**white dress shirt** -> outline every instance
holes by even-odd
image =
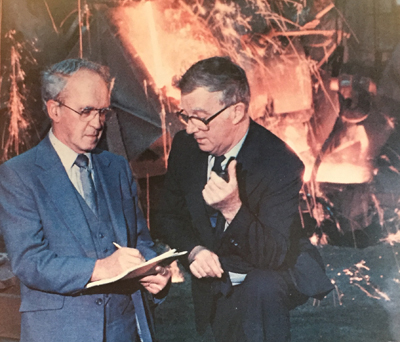
[[[79,153],[77,153],[63,143],[56,137],[51,129],[49,133],[49,138],[51,143],[59,157],[66,171],[69,178],[76,189],[84,199],[84,195],[82,185],[80,177],[80,169],[76,164],[75,166],[75,161]],[[92,162],[91,153],[83,153],[88,157],[89,161],[89,170],[93,171],[92,170]],[[92,178],[93,176],[93,172],[91,172]]]
[[[248,132],[246,132],[246,133],[242,139],[229,151],[225,154],[224,153],[225,158],[221,164],[222,169],[225,169],[226,166],[231,157],[236,158],[244,142]],[[233,272],[229,272],[229,276],[233,286],[241,284],[244,280],[246,276],[246,274],[235,273]],[[211,155],[209,155],[208,160],[208,178],[210,177],[211,171],[215,161],[215,156]],[[224,230],[226,230],[229,225],[226,221]]]

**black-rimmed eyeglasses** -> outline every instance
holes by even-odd
[[[102,108],[86,107],[80,111],[78,111],[70,107],[62,102],[58,100],[55,101],[61,105],[59,106],[63,106],[71,110],[79,115],[81,121],[87,122],[92,120],[96,115],[98,113],[101,121],[107,121],[111,116],[113,112],[113,110],[112,109],[108,107]]]
[[[207,118],[201,118],[197,116],[192,116],[188,115],[184,109],[183,109],[175,113],[183,124],[188,125],[189,121],[192,120],[192,122],[198,129],[205,130],[209,130],[209,123],[214,119],[220,114],[230,107],[236,104],[237,103],[235,103],[226,106],[214,114]]]

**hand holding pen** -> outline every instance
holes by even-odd
[[[166,276],[169,272],[169,267],[158,266],[155,268],[155,272],[163,276]],[[114,246],[118,249],[120,249],[122,248],[118,243],[114,242],[113,241]]]

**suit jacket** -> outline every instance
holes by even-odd
[[[303,164],[295,154],[285,143],[263,127],[251,121],[248,134],[237,157],[237,177],[242,207],[221,237],[217,236],[211,226],[202,194],[202,190],[207,182],[208,154],[200,150],[194,138],[183,131],[176,134],[172,146],[166,178],[158,215],[158,230],[163,239],[173,248],[190,251],[197,245],[203,245],[218,255],[224,270],[240,273],[247,273],[253,269],[267,269],[288,271],[299,292],[311,296],[322,297],[334,287],[324,273],[324,266],[317,250],[310,244],[298,222],[299,191],[302,185]],[[214,280],[193,278],[193,294],[197,324],[200,331],[209,320],[212,306],[211,284]]]
[[[97,258],[90,230],[83,211],[79,203],[76,191],[47,136],[43,141],[34,148],[23,154],[12,159],[0,166],[0,224],[12,265],[12,270],[21,281],[21,341],[103,341],[104,308],[101,301],[102,293],[85,293],[84,288],[89,281]],[[137,189],[127,162],[124,158],[105,151],[96,150],[91,154],[96,174],[104,190],[116,241],[120,245],[138,248],[147,260],[156,254],[152,249],[153,244],[144,219],[138,207]],[[145,314],[141,291],[138,285],[137,291],[131,293],[139,325],[145,341],[152,341]]]

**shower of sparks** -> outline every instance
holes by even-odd
[[[25,90],[25,86],[23,82],[25,78],[25,74],[21,67],[20,60],[21,62],[21,55],[19,51],[23,48],[20,44],[15,42],[13,38],[14,32],[11,31],[5,36],[15,43],[11,46],[10,55],[10,69],[9,78],[10,82],[9,97],[7,105],[8,113],[9,117],[8,134],[7,140],[2,145],[3,152],[2,159],[4,161],[8,159],[12,156],[20,153],[20,146],[25,144],[24,134],[30,125],[27,119],[25,118],[24,113],[25,108],[23,103],[25,99],[23,94]]]
[[[365,265],[365,261],[363,260],[351,267],[343,270],[345,274],[349,277],[350,284],[351,284],[357,287],[369,297],[380,300],[383,299],[386,301],[390,301],[390,297],[371,282],[369,274],[365,274],[365,271],[369,271],[371,269]]]
[[[246,70],[252,87],[252,102],[250,111],[252,118],[265,126],[289,144],[298,154],[305,164],[308,175],[315,159],[307,142],[309,130],[305,124],[312,114],[312,76],[316,78],[323,90],[324,88],[316,62],[306,57],[298,45],[289,40],[289,46],[284,48],[279,37],[283,35],[292,36],[318,35],[329,37],[335,33],[325,30],[302,30],[300,25],[273,11],[268,1],[256,0],[247,0],[246,3],[264,23],[270,32],[264,34],[254,33],[251,24],[254,15],[242,13],[239,4],[232,2],[216,1],[210,9],[201,0],[189,5],[183,0],[166,0],[162,2],[146,1],[110,9],[111,17],[127,50],[140,57],[153,79],[147,82],[159,89],[164,89],[167,97],[179,98],[179,91],[172,86],[172,80],[177,78],[191,65],[200,59],[218,55],[228,56]],[[304,119],[291,127],[287,124],[284,113],[294,112],[305,109],[311,112]],[[299,14],[303,10],[304,1],[282,1],[294,6]],[[320,174],[328,173],[325,178],[339,175],[331,172],[331,162],[326,167],[322,165]],[[355,183],[365,181],[364,169],[350,174],[357,176],[359,174],[362,179],[355,179]],[[332,4],[321,12],[321,17],[333,8]],[[337,113],[337,106],[326,92],[328,99]],[[269,113],[265,110],[272,104],[273,99],[273,112]],[[357,168],[356,164],[348,166],[353,168]],[[327,39],[328,44],[333,39]],[[163,119],[162,111],[159,116]]]
[[[319,115],[333,124],[339,113],[339,104],[334,90],[329,88],[320,69],[343,39],[347,39],[349,35],[346,31],[351,31],[342,15],[331,1],[316,11],[313,21],[305,24],[301,18],[308,9],[306,0],[283,0],[279,1],[249,0],[242,2],[216,0],[212,3],[202,0],[129,1],[129,5],[112,6],[107,9],[107,16],[117,30],[117,34],[125,50],[145,66],[148,76],[143,82],[145,95],[151,86],[160,99],[160,115],[165,168],[167,164],[171,138],[169,116],[179,103],[180,92],[171,84],[191,65],[201,59],[217,55],[228,56],[246,70],[252,90],[252,100],[249,112],[253,120],[264,126],[286,142],[298,155],[305,165],[304,181],[310,183],[307,201],[324,196],[317,185],[321,182],[348,184],[368,183],[373,177],[370,152],[370,143],[364,126],[346,123],[346,130],[333,145],[319,157],[323,135],[322,129],[312,125],[311,119]],[[78,12],[80,51],[82,56],[82,28],[89,30],[90,9],[86,2],[77,0],[78,5],[73,13]],[[306,54],[306,48],[300,38],[319,37],[318,43],[310,43],[307,48],[323,49],[326,55],[316,61]],[[311,216],[316,219],[318,226],[329,217],[323,208],[315,201],[307,204]],[[336,15],[336,30],[324,29],[319,26],[324,16]],[[319,113],[314,112],[314,94],[322,93],[327,106]],[[323,234],[312,238],[314,244],[328,244],[328,237]],[[295,13],[289,18],[283,15],[285,5],[291,5]],[[320,161],[313,175],[313,168],[320,157]],[[337,231],[342,232],[337,220]],[[259,31],[254,25],[263,26]],[[379,217],[382,225],[383,213]]]

